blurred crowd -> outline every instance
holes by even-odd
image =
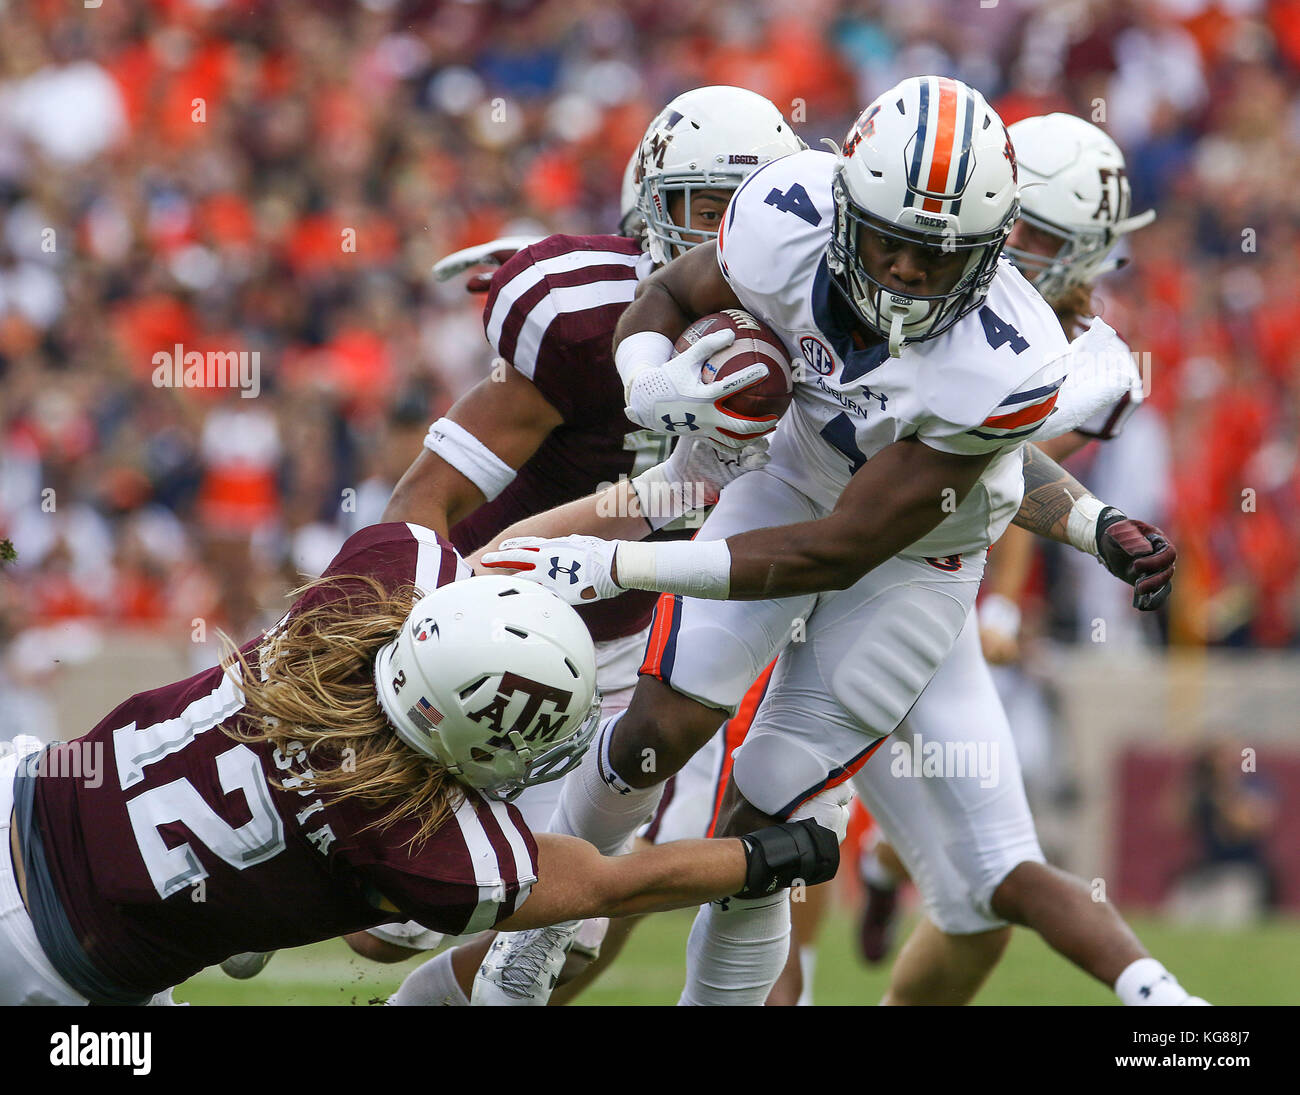
[[[1064,109],[1103,125],[1127,152],[1136,210],[1156,207],[1159,220],[1132,239],[1129,264],[1098,293],[1102,314],[1151,362],[1152,396],[1119,443],[1081,453],[1077,472],[1103,495],[1168,528],[1180,545],[1179,583],[1166,628],[1142,641],[1281,646],[1300,642],[1300,483],[1296,447],[1300,386],[1300,0],[993,0],[881,0],[630,0],[117,0],[94,7],[54,0],[0,1],[0,531],[20,552],[0,586],[0,649],[8,675],[37,672],[50,651],[30,634],[67,619],[155,628],[185,639],[197,622],[242,636],[283,611],[283,592],[322,568],[347,533],[375,519],[425,428],[489,367],[477,298],[428,276],[438,256],[504,233],[614,232],[622,167],[651,116],[675,93],[705,83],[739,83],[773,99],[808,142],[841,135],[863,104],[902,77],[927,72],[952,73],[980,88],[1007,120]],[[257,354],[260,393],[156,386],[157,355],[177,350]],[[1043,599],[1077,599],[1095,576],[1058,563]],[[1067,630],[1078,606],[1058,602],[1043,614]]]

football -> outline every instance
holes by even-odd
[[[743,418],[777,420],[786,412],[793,397],[793,375],[789,358],[778,336],[768,327],[749,313],[738,309],[730,309],[697,319],[676,341],[675,350],[680,353],[704,336],[728,327],[736,333],[735,341],[705,362],[701,370],[701,379],[706,382],[719,380],[756,363],[767,365],[770,373],[765,379],[727,397],[721,405],[729,411]]]

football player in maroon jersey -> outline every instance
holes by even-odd
[[[557,778],[582,756],[599,711],[593,642],[578,616],[558,599],[512,579],[474,578],[454,548],[429,525],[440,519],[416,467],[390,501],[382,521],[351,536],[320,579],[305,587],[282,620],[204,673],[125,699],[81,739],[0,758],[0,828],[11,855],[0,858],[0,1003],[143,1004],[202,969],[236,954],[300,945],[410,918],[444,934],[527,930],[577,918],[634,914],[833,876],[838,860],[838,835],[808,819],[742,840],[692,841],[609,859],[575,838],[532,833],[510,799],[528,786]],[[843,810],[833,805],[822,817],[838,827]]]
[[[498,358],[491,372],[430,429],[423,452],[396,492],[424,505],[430,523],[467,555],[497,540],[508,526],[633,475],[634,493],[610,511],[632,514],[633,536],[646,532],[640,512],[660,536],[684,536],[667,528],[683,511],[653,504],[653,500],[705,504],[698,477],[684,465],[681,472],[693,489],[675,494],[655,489],[664,482],[652,467],[668,453],[673,441],[629,421],[611,349],[614,326],[646,276],[695,244],[713,237],[733,191],[756,167],[804,147],[776,106],[755,93],[735,87],[705,87],[685,93],[668,103],[648,128],[625,177],[623,235],[554,236],[538,241],[503,239],[448,257],[434,271],[443,278],[487,261],[503,263],[488,281],[475,274],[470,289],[489,289],[484,308],[485,333]],[[634,690],[656,597],[634,593],[578,610],[596,642],[598,676],[606,716],[623,709]],[[438,944],[438,936],[413,926],[388,925],[347,937],[354,951],[377,961],[397,962]],[[557,783],[529,790],[517,803],[533,829],[545,828],[555,805]],[[663,820],[661,840],[705,832],[706,822],[684,813],[701,796],[681,794],[675,815]],[[706,786],[723,757],[719,741],[716,758],[706,754],[682,781],[697,775]],[[718,398],[762,377],[762,367],[713,386]],[[484,939],[460,956],[471,970],[487,947]],[[737,433],[771,428],[737,421]],[[617,932],[605,947],[606,961],[618,945]]]

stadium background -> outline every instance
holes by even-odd
[[[1074,470],[1100,494],[1169,529],[1181,551],[1175,598],[1157,622],[1127,611],[1123,590],[1086,560],[1044,550],[1028,601],[1024,662],[1006,671],[1028,781],[1048,853],[1130,906],[1221,924],[1213,939],[1249,951],[1256,916],[1300,911],[1300,602],[1296,578],[1300,560],[1300,189],[1300,1],[1172,0],[1168,3],[915,0],[907,5],[813,0],[696,4],[679,0],[498,2],[126,0],[93,6],[31,0],[0,4],[0,531],[20,552],[0,581],[0,735],[76,736],[125,695],[213,663],[219,628],[242,637],[280,615],[285,591],[321,568],[347,533],[375,519],[425,428],[489,367],[476,297],[428,278],[438,256],[507,232],[612,231],[623,165],[649,119],[675,93],[705,83],[739,83],[773,99],[807,141],[840,136],[863,104],[904,75],[949,72],[979,87],[1008,121],[1059,108],[1101,123],[1127,153],[1135,207],[1160,213],[1098,295],[1102,315],[1151,361],[1152,395],[1119,442],[1081,453]],[[260,394],[154,386],[154,353],[184,349],[259,353]]]

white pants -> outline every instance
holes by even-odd
[[[0,1006],[27,1005],[87,1005],[89,1001],[64,982],[45,955],[37,939],[32,920],[22,902],[12,861],[10,846],[10,819],[13,806],[13,782],[20,760],[17,755],[11,754],[0,759],[0,850]]]
[[[895,729],[919,697],[956,640],[973,605],[983,571],[984,551],[949,562],[900,555],[884,562],[846,590],[766,601],[718,601],[681,598],[661,603],[659,611],[673,617],[656,625],[647,662],[677,692],[733,713],[747,689],[779,651],[780,658],[749,735],[736,754],[733,778],[746,800],[764,812],[783,818],[818,791],[850,778],[884,736]],[[762,470],[729,484],[701,531],[701,539],[718,539],[746,529],[784,525],[825,516],[809,498]]]
[[[937,927],[956,934],[984,931],[1004,924],[988,907],[992,892],[1020,861],[1043,862],[1007,720],[981,652],[975,625],[966,626],[982,569],[983,556],[963,558],[960,570],[946,571],[923,559],[896,556],[845,591],[773,601],[715,602],[680,598],[659,608],[674,618],[655,628],[659,675],[676,690],[715,707],[734,710],[742,694],[778,649],[783,652],[751,733],[737,754],[736,784],[755,807],[785,817],[804,797],[860,768],[853,784],[914,877]],[[723,538],[759,523],[774,526],[823,516],[809,499],[768,474],[755,471],[729,486],[700,534],[707,539]],[[739,759],[753,747],[764,763],[745,766]],[[895,733],[864,763],[869,750],[891,729]]]
[[[989,907],[993,892],[1019,862],[1044,862],[1025,794],[1019,760],[1006,716],[980,647],[978,629],[972,614],[950,653],[897,731],[854,777],[853,786],[904,863],[922,895],[930,919],[944,932],[962,934],[986,931],[1006,924]]]

